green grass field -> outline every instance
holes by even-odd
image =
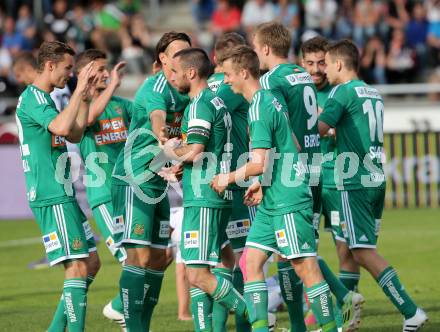
[[[34,221],[2,221],[0,237],[0,259],[1,263],[0,278],[0,331],[43,331],[47,328],[60,295],[63,282],[62,269],[58,267],[40,270],[29,270],[26,264],[43,257],[43,246],[32,239],[25,245],[12,241],[39,237],[39,231]],[[379,248],[382,253],[398,271],[403,283],[418,304],[426,310],[430,319],[423,331],[440,332],[440,210],[400,210],[386,212],[383,219]],[[109,254],[104,243],[100,243],[99,250],[102,262],[102,268],[88,295],[88,309],[86,326],[88,331],[119,331],[118,327],[103,317],[101,313],[102,307],[115,295],[120,272],[120,267]],[[366,299],[360,331],[381,332],[401,331],[402,321],[400,316],[370,276],[363,272],[359,288]],[[152,332],[192,331],[192,324],[178,322],[174,274],[173,264],[167,272],[159,304],[156,309],[152,326]],[[332,241],[328,233],[321,234],[320,253],[335,270],[336,258]],[[278,313],[278,328],[288,327],[287,313]]]

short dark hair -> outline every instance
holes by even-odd
[[[103,51],[96,49],[88,49],[80,53],[76,58],[75,65],[75,69],[77,73],[85,66],[92,61],[99,59],[107,59],[107,55]]]
[[[182,64],[182,67],[186,69],[188,68],[192,68],[196,69],[198,76],[203,79],[207,79],[212,73],[212,65],[210,60],[207,54],[203,49],[199,48],[188,48],[181,50],[174,55],[173,58],[179,58]]]
[[[44,70],[44,67],[47,61],[52,61],[56,63],[60,62],[64,60],[64,55],[67,54],[74,56],[75,52],[70,46],[64,43],[57,41],[46,42],[48,41],[42,43],[39,49],[37,57],[37,68],[40,72]]]
[[[325,53],[329,44],[329,41],[325,38],[321,36],[316,36],[302,43],[301,48],[301,53],[303,58],[305,54],[312,53],[323,52]]]
[[[350,70],[358,71],[359,65],[359,51],[356,45],[352,41],[347,39],[344,39],[331,44],[327,46],[327,51],[332,58],[336,58],[342,60],[342,61],[347,69]]]
[[[274,55],[286,58],[288,57],[292,42],[290,31],[286,27],[280,23],[273,21],[271,22],[263,23],[258,26],[255,32],[255,36],[258,36],[258,40],[260,44],[269,46],[272,51]]]
[[[253,78],[258,79],[260,75],[260,65],[258,57],[254,50],[250,47],[246,45],[239,45],[235,47],[228,53],[224,59],[224,61],[231,60],[234,66],[239,69],[243,69],[248,70]]]
[[[166,33],[161,37],[156,46],[156,48],[155,61],[160,64],[161,64],[160,58],[159,57],[160,53],[161,53],[165,52],[169,45],[173,42],[177,40],[179,40],[186,41],[191,47],[191,40],[189,36],[186,33],[180,32],[171,31]]]
[[[216,60],[218,64],[221,64],[226,53],[234,47],[240,45],[246,45],[246,41],[244,37],[241,35],[235,32],[229,32],[221,35],[217,40],[215,44],[215,54]]]
[[[13,60],[13,67],[19,64],[27,64],[31,66],[32,68],[37,69],[37,61],[34,55],[29,51],[21,51]]]

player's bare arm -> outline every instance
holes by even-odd
[[[251,176],[258,176],[264,173],[267,149],[254,149],[251,153],[252,157],[250,161],[240,168],[230,173],[224,174],[217,174],[212,181],[210,185],[212,189],[221,194],[226,189],[228,185],[242,181],[248,180]]]
[[[94,124],[98,118],[104,111],[111,98],[115,92],[120,85],[122,80],[123,74],[121,70],[126,66],[126,62],[119,62],[112,70],[110,76],[110,82],[106,89],[101,93],[94,97],[90,105],[88,117],[88,121],[87,125],[89,126]]]
[[[318,121],[318,128],[320,136],[324,136],[328,134],[328,133],[331,128],[328,124],[322,121]]]
[[[155,136],[159,139],[159,143],[162,144],[168,140],[168,132],[166,128],[166,111],[157,109],[151,112],[150,117],[151,124],[152,130]]]
[[[81,102],[89,85],[89,81],[93,79],[93,62],[89,62],[80,72],[78,76],[78,83],[76,88],[72,95],[69,103],[63,112],[59,113],[57,117],[49,124],[48,128],[50,132],[56,135],[63,136],[68,138],[72,136],[73,142],[76,143],[75,138],[79,135],[78,131],[81,131],[81,136],[84,129],[75,125],[80,107]]]

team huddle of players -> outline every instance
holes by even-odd
[[[43,42],[38,54],[35,76],[19,99],[16,116],[29,203],[43,235],[43,241],[50,264],[64,263],[65,278],[62,296],[48,331],[84,331],[87,292],[100,266],[91,228],[76,201],[73,191],[63,180],[69,176],[66,140],[78,144],[86,169],[87,198],[100,231],[110,251],[122,264],[118,294],[104,309],[104,315],[117,322],[128,331],[149,331],[154,308],[158,301],[167,260],[170,206],[166,194],[169,182],[182,179],[184,216],[182,226],[181,252],[190,286],[191,308],[195,331],[225,331],[229,311],[234,311],[237,332],[269,330],[268,296],[263,267],[270,255],[277,255],[281,290],[289,313],[291,331],[306,331],[303,310],[303,293],[307,298],[318,329],[325,331],[353,331],[359,328],[363,298],[357,291],[360,266],[368,270],[404,318],[403,331],[417,331],[428,317],[411,299],[401,284],[395,270],[375,251],[385,193],[383,170],[383,101],[377,90],[357,78],[359,55],[354,44],[346,39],[331,44],[319,36],[302,44],[302,67],[289,63],[290,33],[282,24],[271,22],[257,27],[250,48],[239,34],[228,33],[218,38],[215,47],[215,74],[206,51],[191,47],[191,39],[184,33],[170,32],[163,35],[156,47],[156,73],[144,81],[131,102],[113,95],[121,80],[121,62],[109,73],[105,54],[98,50],[86,50],[74,59],[74,50],[59,42]],[[340,262],[340,274],[337,278],[317,254],[319,220],[322,212],[332,232]],[[55,88],[64,88],[73,69],[77,73],[77,84],[68,105],[59,113],[49,94]]]

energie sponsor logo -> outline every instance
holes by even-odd
[[[95,140],[96,145],[103,145],[116,143],[121,142],[125,142],[128,135],[128,131],[126,127],[122,117],[116,117],[116,118],[100,120],[99,123],[101,131],[94,134]]]

